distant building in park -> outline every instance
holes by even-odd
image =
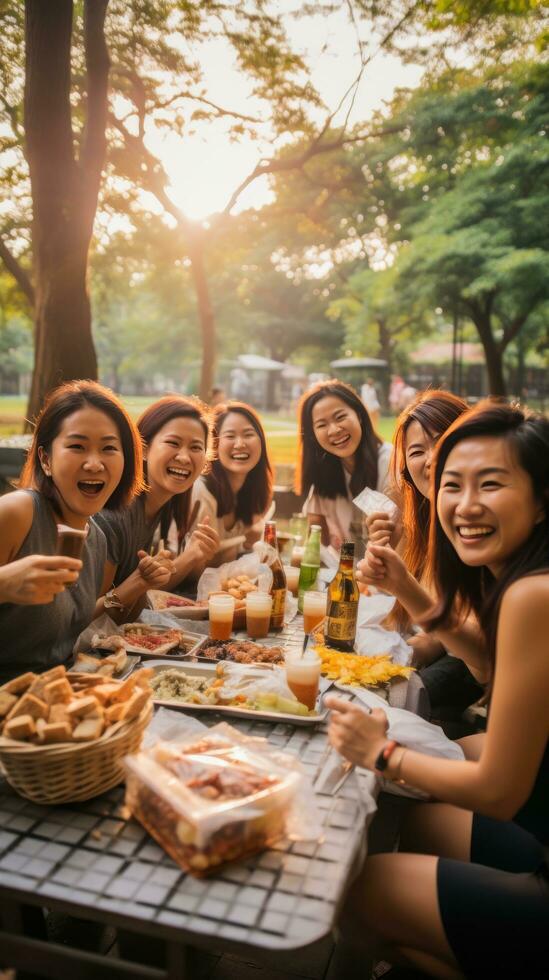
[[[237,359],[230,373],[229,391],[232,398],[247,401],[260,410],[276,410],[293,405],[307,386],[307,377],[303,368],[281,362],[256,354],[241,354]]]
[[[457,345],[457,351],[451,342],[425,342],[409,355],[410,369],[406,375],[408,382],[419,390],[429,387],[443,387],[474,401],[489,394],[489,389],[484,350],[480,343],[466,342]],[[507,362],[505,367],[508,394],[520,397],[528,396],[541,402],[549,401],[549,371],[541,365],[539,357],[529,352],[525,357],[521,370],[518,365]]]

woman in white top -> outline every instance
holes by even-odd
[[[230,402],[213,409],[213,435],[214,457],[209,472],[198,480],[193,487],[191,511],[194,525],[208,517],[210,526],[216,530],[220,539],[219,551],[208,561],[208,565],[217,566],[234,559],[261,537],[265,515],[271,504],[273,477],[266,444],[265,434],[258,415],[248,404],[237,402]]]
[[[307,494],[304,510],[311,523],[319,523],[323,528],[323,542],[339,549],[344,539],[362,539],[362,514],[352,503],[354,497],[366,487],[385,492],[389,483],[388,474],[392,445],[384,443],[374,431],[368,412],[359,397],[349,385],[337,380],[317,384],[303,396],[299,408],[300,452],[300,470],[298,476],[298,493]]]

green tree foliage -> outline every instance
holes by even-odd
[[[433,332],[434,319],[421,305],[403,302],[399,286],[397,268],[393,266],[382,270],[360,269],[351,275],[341,296],[333,300],[328,309],[328,314],[333,320],[342,322],[345,327],[343,347],[352,351],[354,356],[367,356],[380,357],[386,360],[390,373],[405,371],[407,355],[420,338]]]
[[[404,210],[403,223],[411,243],[402,249],[398,259],[399,281],[403,302],[441,307],[448,316],[457,314],[474,322],[486,355],[490,386],[493,393],[504,393],[503,360],[505,349],[549,296],[549,236],[546,222],[539,219],[549,208],[549,148],[545,129],[549,121],[549,68],[523,63],[503,77],[495,75],[444,95],[439,88],[430,108],[434,118],[430,131],[434,138],[423,143],[417,131],[410,141],[410,149],[419,162],[411,176],[417,199]],[[410,174],[404,163],[397,177],[405,181]]]
[[[490,330],[498,358],[516,335],[536,347],[545,331],[542,278],[546,245],[532,233],[546,196],[540,176],[547,111],[545,68],[514,60],[543,46],[547,11],[537,0],[385,0],[351,0],[345,6],[355,27],[364,67],[377,44],[426,67],[425,83],[413,93],[403,91],[370,122],[349,129],[345,112],[323,107],[308,78],[304,60],[291,47],[281,6],[262,0],[130,0],[109,0],[104,31],[111,61],[107,162],[100,198],[91,281],[95,307],[94,331],[102,374],[140,383],[148,368],[165,373],[174,352],[189,364],[200,358],[200,319],[212,369],[216,349],[229,358],[251,343],[275,356],[310,357],[316,365],[331,358],[340,342],[357,350],[377,348],[396,360],[430,324],[435,304],[468,316],[491,295]],[[0,255],[30,305],[33,301],[30,191],[23,145],[23,3],[0,0],[3,43],[0,55]],[[205,224],[190,221],[172,201],[163,165],[148,150],[147,135],[153,129],[178,135],[184,155],[187,136],[204,126],[222,128],[235,140],[251,135],[258,147],[258,163],[229,197],[225,211]],[[82,8],[78,1],[73,24],[71,106],[75,160],[81,160],[87,116]],[[213,99],[202,67],[212,49],[239,69],[247,87],[247,104],[234,107]],[[260,212],[234,216],[234,205],[252,181],[267,176],[276,200]],[[316,17],[341,5],[323,1],[300,7],[299,15]],[[482,263],[460,263],[459,255],[471,248]],[[419,274],[422,243],[434,260]],[[527,311],[526,293],[534,283],[536,303]]]
[[[0,273],[0,371],[4,376],[16,376],[29,374],[32,369],[33,348],[32,341],[32,325],[26,300],[17,286],[12,276],[6,273]]]
[[[350,159],[347,171],[362,176],[347,191],[350,201],[332,198],[334,232],[338,207],[343,227],[349,206],[364,216],[361,255],[367,253],[369,267],[350,267],[352,273],[331,302],[330,313],[346,326],[345,346],[362,353],[383,355],[390,361],[406,353],[407,345],[429,330],[435,308],[441,308],[447,318],[473,322],[485,350],[491,391],[504,392],[503,355],[523,330],[523,351],[538,344],[537,336],[544,331],[544,312],[548,298],[549,242],[547,223],[540,219],[549,206],[547,126],[549,122],[549,68],[532,62],[517,62],[505,70],[491,68],[478,72],[450,71],[415,92],[398,92],[390,108],[375,121],[386,130],[382,138],[342,150]]]

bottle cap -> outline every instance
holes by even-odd
[[[355,547],[355,543],[351,541],[344,541],[341,546],[341,557],[354,557]]]

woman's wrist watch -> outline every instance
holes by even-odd
[[[384,745],[377,757],[374,764],[374,771],[378,774],[383,774],[387,768],[391,756],[393,752],[400,744],[395,740],[389,740]]]
[[[117,594],[113,588],[105,594],[104,599],[104,609],[116,609],[120,611],[124,611],[126,607],[122,602]]]
[[[398,742],[394,740],[389,740],[384,746],[378,755],[375,762],[374,770],[377,774],[382,775],[394,782],[405,786],[405,781],[401,776],[402,763],[404,756],[408,750]],[[395,775],[392,777],[386,774],[386,771],[393,753],[396,748],[400,748],[402,751],[398,760]]]

